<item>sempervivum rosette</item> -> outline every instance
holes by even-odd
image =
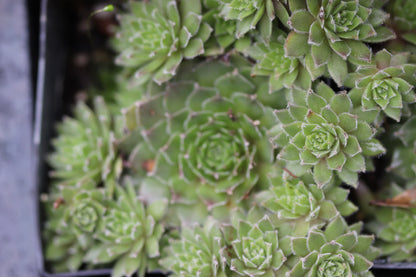
[[[392,157],[392,161],[390,165],[389,170],[398,176],[408,181],[414,180],[416,177],[416,156],[415,152],[416,148],[416,116],[412,116],[401,126],[399,130],[395,132],[395,136],[400,139],[403,145],[398,145],[394,148]]]
[[[388,15],[381,10],[381,6],[385,1],[349,0],[344,1],[340,0],[321,0],[313,1],[301,0],[299,1],[292,1],[291,10],[290,25],[293,30],[288,36],[285,47],[286,53],[289,56],[296,57],[305,56],[305,62],[316,66],[327,65],[329,73],[339,86],[342,84],[347,74],[347,59],[355,63],[368,63],[371,59],[371,51],[363,42],[380,42],[385,41],[394,37],[394,33],[389,29],[380,25],[387,19]]]
[[[349,185],[356,186],[358,179],[358,172],[366,171],[366,164],[365,157],[374,156],[385,152],[384,148],[374,137],[374,130],[365,122],[352,113],[353,106],[349,96],[345,93],[336,94],[331,88],[321,82],[316,87],[315,92],[309,91],[292,90],[293,103],[289,103],[288,108],[276,111],[276,115],[280,123],[271,130],[271,135],[276,135],[274,139],[275,143],[283,148],[277,157],[288,162],[286,166],[294,175],[301,176],[309,169],[313,168],[314,180],[319,187],[330,182],[335,171],[340,179]]]
[[[131,2],[131,13],[121,15],[121,27],[116,36],[115,46],[120,53],[116,61],[119,65],[131,68],[135,73],[131,79],[132,85],[139,85],[151,79],[157,83],[162,83],[170,79],[175,73],[183,58],[193,58],[204,53],[204,43],[209,37],[212,29],[207,23],[201,23],[202,16],[201,13],[201,0],[153,0],[151,1]]]
[[[353,87],[349,94],[355,106],[361,106],[362,111],[383,111],[387,116],[399,121],[403,111],[407,110],[407,103],[412,103],[416,101],[416,96],[413,87],[416,83],[416,79],[413,75],[416,69],[416,65],[408,62],[408,53],[404,53],[393,55],[386,50],[382,50],[376,54],[372,62],[365,65],[359,66],[356,72],[350,74],[344,85]]]
[[[261,192],[257,195],[256,200],[261,202],[261,205],[271,212],[272,217],[277,217],[277,221],[279,226],[295,224],[294,229],[298,235],[305,235],[312,226],[324,224],[339,215],[346,216],[351,215],[358,208],[347,200],[349,191],[334,185],[321,188],[314,184],[313,180],[295,178],[279,170],[279,166],[274,166],[273,170],[268,174],[270,185],[269,189]]]
[[[245,60],[238,56],[232,56],[233,66],[217,61],[202,63],[195,68],[193,73],[187,70],[176,81],[169,84],[164,92],[156,95],[147,101],[139,102],[131,109],[126,111],[127,125],[131,128],[139,127],[132,134],[131,142],[136,144],[129,160],[132,174],[141,180],[141,192],[143,196],[151,198],[158,194],[171,200],[172,204],[197,204],[208,210],[225,208],[230,209],[248,196],[252,188],[257,184],[261,174],[261,168],[273,161],[273,148],[266,135],[266,129],[274,119],[271,109],[262,105],[260,100],[274,96],[268,94],[267,84],[263,78],[249,79],[250,70]],[[235,67],[238,63],[242,64],[241,68]],[[189,221],[189,216],[181,220]],[[140,134],[140,139],[133,135]],[[228,213],[221,213],[225,217]]]
[[[172,276],[193,277],[195,276],[224,277],[230,276],[226,270],[226,260],[225,255],[226,247],[223,236],[217,223],[213,219],[208,219],[201,228],[198,224],[192,228],[184,227],[181,232],[181,236],[180,240],[172,240],[167,251],[167,258],[159,262],[169,271],[173,272]]]
[[[223,7],[221,13],[225,20],[236,20],[237,22],[235,35],[238,39],[249,31],[256,28],[257,24],[260,26],[258,28],[262,36],[265,41],[269,41],[272,30],[272,22],[275,18],[275,9],[273,0],[219,0]]]
[[[336,217],[327,227],[324,232],[318,229],[310,231],[306,237],[296,237],[292,239],[292,248],[295,256],[298,260],[287,276],[293,277],[296,276],[330,277],[337,276],[341,277],[358,276],[373,276],[369,270],[373,264],[371,261],[375,259],[379,253],[378,249],[371,246],[375,236],[359,235],[361,231],[361,224],[356,224],[348,226],[342,217]]]
[[[258,215],[252,215],[251,210],[247,217],[248,220],[234,220],[234,224],[230,225],[225,224],[222,226],[226,242],[231,246],[227,253],[227,261],[231,270],[240,276],[266,276],[271,277],[278,276],[282,276],[288,271],[284,264],[287,259],[284,253],[285,251],[280,248],[279,242],[280,236],[270,220],[267,216],[257,219]]]
[[[213,30],[213,34],[208,40],[205,44],[206,48],[205,55],[209,56],[216,55],[224,53],[226,49],[232,45],[236,39],[235,33],[237,22],[233,21],[226,21],[220,14],[222,5],[219,0],[204,0],[203,2],[205,10],[202,20],[212,26]]]
[[[403,39],[415,45],[416,45],[416,35],[414,31],[416,27],[416,7],[414,1],[410,0],[393,0],[395,1],[390,1],[386,8],[389,13],[391,17],[391,22],[397,34]]]
[[[377,240],[377,245],[382,251],[382,256],[386,258],[391,262],[398,262],[405,261],[414,262],[416,259],[416,208],[383,207],[378,207],[375,213],[377,221],[369,224],[368,227],[376,234]]]
[[[59,184],[72,185],[79,183],[95,182],[96,183],[116,178],[120,174],[121,168],[121,160],[118,156],[115,149],[115,137],[113,132],[114,124],[113,119],[102,98],[98,96],[94,101],[94,110],[91,110],[85,103],[80,102],[75,106],[73,118],[67,117],[57,127],[59,135],[52,143],[55,150],[49,157],[48,161],[53,170],[50,174]],[[113,182],[108,181],[109,191],[111,194]]]
[[[96,236],[99,241],[95,246],[91,247],[86,255],[85,260],[93,264],[107,263],[115,261],[112,277],[130,276],[137,271],[138,276],[144,276],[145,271],[157,268],[157,259],[160,255],[160,240],[164,232],[164,227],[160,221],[165,214],[167,205],[167,201],[157,201],[147,206],[137,196],[134,188],[130,182],[127,182],[126,188],[116,186],[116,201],[107,201],[108,210],[103,218],[102,228],[98,230]]]
[[[58,190],[51,193],[46,202],[46,208],[49,218],[45,225],[45,237],[46,243],[45,258],[52,263],[52,267],[57,271],[75,271],[80,267],[84,260],[85,252],[95,244],[94,237],[95,233],[102,223],[101,219],[106,209],[104,204],[105,198],[104,190],[95,189],[95,184],[91,183],[87,183],[80,187],[66,186]]]
[[[324,73],[325,68],[323,67],[318,68],[312,67],[306,68],[301,59],[298,58],[288,57],[285,54],[284,46],[285,38],[282,32],[277,31],[273,33],[271,40],[268,44],[262,42],[258,42],[246,49],[242,49],[242,52],[247,55],[256,60],[257,62],[252,71],[252,76],[269,76],[269,83],[270,91],[278,90],[284,87],[289,88],[294,86],[306,89],[311,88],[312,81]]]

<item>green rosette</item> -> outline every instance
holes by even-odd
[[[395,37],[393,31],[381,25],[388,18],[388,14],[384,12],[381,8],[385,1],[349,0],[345,1],[339,0],[321,0],[317,1],[305,0],[299,1],[290,1],[290,9],[291,15],[289,20],[289,24],[292,30],[287,37],[285,47],[286,55],[292,57],[303,57],[308,67],[316,67],[325,66],[329,74],[340,87],[345,80],[348,73],[348,65],[347,61],[357,64],[365,64],[371,61],[371,51],[364,43],[376,43],[386,41]]]
[[[178,212],[170,218],[179,216],[181,221],[190,222],[194,221],[202,223],[207,213],[221,217],[227,217],[228,211],[244,201],[262,180],[262,168],[273,161],[273,148],[266,135],[266,129],[274,119],[271,108],[261,102],[277,105],[281,96],[268,94],[267,82],[263,82],[264,78],[249,78],[251,67],[245,60],[235,55],[231,60],[231,65],[216,61],[210,61],[197,66],[190,71],[185,70],[164,91],[126,111],[126,124],[132,131],[130,139],[126,141],[124,149],[131,154],[129,160],[131,174],[141,180],[141,194],[147,199],[164,198],[170,199],[172,212]],[[196,213],[195,218],[186,213]]]
[[[208,24],[202,21],[202,4],[200,0],[154,0],[150,1],[132,1],[130,4],[130,13],[120,14],[120,27],[116,35],[114,42],[115,49],[119,52],[116,62],[117,64],[130,69],[132,73],[130,79],[130,86],[137,86],[152,80],[159,84],[166,82],[174,76],[183,59],[191,59],[204,53],[205,52],[204,43],[210,36],[212,29]]]
[[[368,158],[385,152],[384,148],[379,141],[374,138],[375,131],[363,120],[353,113],[353,106],[350,97],[345,93],[336,94],[331,88],[321,82],[316,86],[315,91],[292,90],[292,100],[287,109],[277,110],[275,114],[280,123],[271,129],[270,135],[275,136],[273,140],[278,147],[282,147],[277,158],[286,162],[287,169],[297,176],[302,176],[311,168],[315,182],[320,188],[330,183],[335,173],[343,182],[356,187],[358,180],[358,173],[372,168],[372,162]]]

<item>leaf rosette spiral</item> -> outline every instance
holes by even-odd
[[[375,247],[371,246],[374,239],[374,236],[360,235],[361,227],[360,223],[348,226],[342,217],[337,217],[328,225],[324,231],[318,229],[310,231],[306,237],[294,237],[292,240],[292,247],[295,256],[298,260],[293,267],[287,276],[314,276],[327,277],[338,276],[342,277],[353,276],[373,276],[369,270],[373,264],[371,261],[378,257],[379,251]]]
[[[201,199],[209,211],[218,208],[232,207],[247,196],[260,179],[262,166],[271,163],[273,151],[272,146],[266,137],[266,127],[274,120],[271,110],[259,102],[272,96],[268,94],[267,83],[260,82],[263,78],[250,80],[245,76],[249,75],[250,68],[244,66],[239,70],[232,66],[219,62],[207,62],[197,67],[192,75],[187,71],[183,71],[185,76],[179,76],[177,81],[170,84],[165,90],[148,101],[141,102],[135,107],[126,112],[126,119],[133,128],[139,128],[132,133],[135,145],[130,160],[132,174],[144,180],[141,185],[142,195],[149,194],[151,198],[158,189],[162,196],[170,198],[172,203],[185,204],[201,204]],[[133,134],[140,134],[138,138]]]
[[[95,183],[84,183],[81,187],[69,186],[59,187],[49,194],[46,204],[46,211],[48,215],[48,219],[45,225],[45,230],[44,234],[46,243],[45,258],[52,263],[52,267],[57,271],[76,271],[84,261],[85,252],[96,243],[94,239],[96,232],[100,227],[102,223],[101,219],[106,210],[104,202],[106,201],[104,190],[95,188]]]
[[[235,35],[237,22],[233,21],[226,21],[221,15],[221,9],[222,5],[221,0],[204,0],[203,3],[205,10],[202,20],[210,25],[213,29],[213,35],[209,38],[205,44],[206,48],[205,55],[212,56],[225,53],[224,52],[232,46],[236,39]]]
[[[114,133],[116,124],[109,112],[106,105],[101,97],[97,97],[94,101],[94,110],[91,110],[85,103],[80,102],[75,106],[73,118],[67,117],[57,127],[59,135],[52,143],[55,150],[48,158],[49,163],[53,170],[50,174],[59,184],[68,185],[74,185],[78,183],[84,183],[93,182],[97,184],[104,180],[110,194],[113,189],[113,182],[108,180],[117,178],[121,171],[121,160],[118,156],[115,147],[116,141]]]
[[[167,250],[167,258],[160,261],[162,265],[173,273],[173,276],[180,276],[187,277],[196,276],[219,277],[224,277],[228,276],[225,264],[226,260],[225,255],[226,247],[223,236],[217,223],[211,219],[207,219],[202,226],[196,225],[192,228],[184,227],[181,232],[181,236],[180,240],[174,240],[170,242],[170,246]]]
[[[358,172],[366,171],[366,165],[371,167],[371,161],[365,159],[385,152],[382,145],[374,137],[374,130],[365,122],[359,119],[353,112],[353,106],[349,96],[345,93],[335,94],[333,90],[321,82],[316,87],[315,92],[309,91],[292,90],[292,96],[293,102],[289,104],[287,109],[277,110],[276,115],[280,123],[271,129],[270,134],[275,135],[274,142],[282,148],[277,158],[286,161],[286,166],[294,175],[301,176],[306,173],[308,169],[313,168],[313,177],[317,185],[321,187],[332,180],[334,172],[341,180],[350,185],[357,186]]]
[[[295,178],[285,173],[276,165],[268,174],[270,185],[269,189],[260,192],[256,197],[256,202],[258,202],[269,211],[271,217],[277,217],[278,226],[294,224],[294,233],[299,234],[306,234],[310,228],[317,225],[322,226],[340,214],[343,216],[351,215],[358,208],[347,199],[349,191],[334,185],[321,188],[314,184],[313,178],[310,175],[303,178]]]
[[[224,225],[223,230],[226,241],[232,246],[232,250],[229,250],[227,259],[230,269],[236,273],[243,276],[281,276],[286,270],[284,263],[287,259],[283,250],[279,248],[279,240],[278,231],[274,228],[272,223],[268,217],[264,216],[263,218],[257,221],[249,220],[239,220],[232,225]]]
[[[251,40],[249,39],[239,40],[240,45],[236,44],[236,49],[238,45],[240,47],[237,49],[257,61],[252,71],[252,76],[269,76],[269,82],[270,92],[282,89],[283,87],[288,88],[293,86],[308,89],[311,87],[312,81],[324,73],[324,67],[316,68],[310,67],[306,68],[302,60],[298,58],[288,57],[285,54],[284,46],[285,40],[285,34],[279,31],[275,31],[272,35],[271,39],[269,43],[257,42],[249,46],[244,45],[248,43],[243,40]]]
[[[387,4],[386,9],[389,13],[391,17],[391,22],[396,31],[400,37],[406,41],[416,45],[416,36],[413,31],[416,27],[416,8],[413,1],[409,0],[394,0],[396,1],[391,1]]]
[[[377,240],[377,245],[382,251],[382,256],[387,258],[389,262],[401,262],[405,261],[412,262],[416,260],[416,254],[415,256],[416,246],[415,240],[416,236],[416,210],[413,208],[408,209],[404,208],[388,207],[378,207],[376,213],[377,221],[369,224],[369,228],[376,234]]]
[[[305,63],[315,67],[326,66],[331,77],[335,80],[338,85],[342,84],[348,74],[347,59],[352,62],[360,64],[369,62],[371,59],[371,51],[363,42],[369,42],[373,43],[385,41],[394,37],[394,33],[389,29],[381,25],[389,16],[380,9],[384,1],[350,0],[345,1],[337,0],[332,1],[326,0],[315,1],[305,0],[300,1],[291,1],[290,5],[291,15],[289,20],[290,25],[293,30],[288,36],[285,46],[286,54],[292,57],[301,57],[305,55]]]
[[[160,240],[164,232],[164,226],[161,222],[162,217],[166,214],[167,201],[158,201],[146,206],[141,199],[138,198],[131,181],[126,181],[126,188],[116,186],[116,201],[107,201],[108,210],[102,219],[103,223],[101,229],[97,231],[96,237],[100,242],[98,243],[87,252],[85,260],[93,264],[100,264],[115,261],[112,277],[130,276],[137,271],[138,276],[144,276],[145,271],[157,268],[157,259],[160,255]]]
[[[345,84],[353,88],[349,94],[355,106],[360,107],[364,111],[382,111],[389,117],[399,121],[403,112],[408,115],[410,113],[406,104],[416,102],[416,96],[413,89],[416,80],[413,74],[416,68],[416,65],[409,62],[409,55],[404,53],[393,55],[386,50],[382,50],[377,53],[371,63],[359,67],[355,72],[350,74]]]
[[[272,22],[275,18],[275,7],[272,0],[220,0],[222,7],[221,14],[225,20],[233,20],[237,21],[236,26],[236,30],[235,37],[240,38],[251,30],[256,28],[257,25],[264,40],[269,42],[272,31]]]
[[[388,169],[397,176],[399,176],[407,181],[413,181],[416,177],[416,155],[414,154],[416,149],[415,140],[416,142],[416,116],[411,116],[403,125],[397,125],[401,127],[393,134],[401,141],[398,141],[396,146],[392,152],[392,158],[391,163]],[[400,142],[402,143],[400,146]]]
[[[204,42],[209,38],[212,28],[207,24],[202,22],[202,8],[200,0],[184,0],[180,1],[174,0],[151,0],[153,1],[131,2],[131,13],[122,14],[120,19],[121,26],[116,36],[115,45],[116,50],[120,53],[116,60],[116,63],[132,70],[131,85],[139,85],[144,83],[151,79],[157,83],[160,84],[169,80],[176,74],[177,69],[184,58],[190,59],[195,57],[204,53]]]

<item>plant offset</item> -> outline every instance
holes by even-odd
[[[385,259],[389,262],[410,262],[416,260],[416,119],[416,1],[410,0],[135,0],[116,8],[120,26],[111,42],[117,54],[114,60],[117,70],[105,73],[111,86],[102,88],[102,94],[76,104],[72,115],[58,124],[58,137],[53,140],[54,151],[47,160],[52,168],[49,192],[43,198],[47,218],[44,228],[45,257],[54,273],[111,266],[113,277],[144,275],[152,270],[160,269],[175,276],[199,277],[252,276],[373,276],[370,270],[375,259]]]

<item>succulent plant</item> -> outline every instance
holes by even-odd
[[[313,226],[325,224],[339,215],[348,216],[358,209],[357,207],[347,200],[349,190],[341,188],[336,184],[327,186],[323,189],[314,184],[313,179],[308,181],[308,178],[295,178],[282,172],[278,166],[274,166],[272,170],[268,174],[270,181],[270,188],[267,190],[263,190],[257,195],[256,200],[264,207],[271,212],[271,217],[276,216],[278,226],[296,223],[295,230],[295,234],[306,234]]]
[[[302,59],[289,57],[285,56],[284,44],[285,42],[285,35],[279,31],[275,31],[272,36],[269,43],[257,42],[252,45],[245,47],[241,45],[247,44],[246,40],[250,41],[250,39],[240,40],[238,46],[236,43],[236,48],[257,61],[256,65],[252,68],[252,76],[269,76],[269,87],[271,93],[284,87],[289,88],[293,86],[306,89],[310,89],[313,80],[322,75],[323,75],[325,68],[322,66],[318,68],[312,67],[306,68]]]
[[[75,271],[79,269],[83,263],[83,259],[87,250],[92,244],[92,240],[79,240],[75,232],[64,223],[62,219],[65,213],[63,209],[56,210],[50,205],[46,209],[47,220],[44,225],[43,238],[45,242],[44,253],[45,260],[48,261],[53,272],[58,272]]]
[[[114,123],[112,118],[102,98],[97,96],[94,101],[94,111],[87,107],[85,103],[79,101],[74,110],[74,118],[65,117],[62,123],[59,124],[57,128],[59,135],[52,143],[56,151],[49,156],[48,161],[53,170],[50,174],[59,184],[66,185],[75,185],[75,184],[92,182],[97,184],[104,181],[107,186],[110,195],[113,189],[113,182],[108,181],[118,177],[121,172],[121,160],[118,156],[115,147],[115,136],[113,131]]]
[[[390,29],[380,25],[388,18],[388,14],[382,11],[381,8],[385,1],[351,0],[344,1],[338,0],[323,0],[317,1],[302,0],[298,1],[291,1],[290,9],[291,13],[289,24],[293,30],[288,36],[286,41],[285,48],[286,54],[291,57],[301,57],[305,56],[305,63],[314,64],[316,68],[325,64],[330,75],[338,85],[342,85],[348,73],[347,60],[360,64],[365,64],[371,61],[371,51],[363,42],[368,42],[372,43],[385,41],[395,37],[394,33]]]
[[[195,276],[218,277],[225,277],[229,276],[228,272],[225,267],[226,263],[225,253],[226,247],[223,236],[217,223],[211,219],[207,219],[203,226],[196,225],[192,228],[184,227],[181,232],[181,236],[180,240],[171,241],[166,258],[160,262],[163,266],[171,272],[173,272],[173,276],[191,277]]]
[[[98,89],[89,90],[88,97],[99,95],[92,103],[80,101],[76,106],[72,117],[67,117],[57,126],[58,136],[53,142],[55,150],[49,157],[51,183],[48,194],[43,196],[47,218],[44,230],[45,257],[54,273],[112,266],[112,277],[133,276],[143,277],[147,272],[160,269],[173,276],[228,277],[247,276],[332,277],[373,276],[369,270],[380,251],[372,246],[374,235],[361,235],[361,219],[366,219],[367,231],[380,236],[376,242],[389,262],[416,261],[416,104],[416,2],[408,0],[132,0],[117,4],[120,25],[112,41],[113,50],[109,59],[97,59],[100,70]],[[403,189],[407,190],[389,199],[377,201],[375,196]],[[114,10],[114,6],[110,5],[91,14]],[[354,187],[358,191],[349,198],[349,193]]]
[[[414,33],[416,26],[416,7],[413,1],[409,0],[395,0],[393,1],[389,1],[388,6],[387,4],[386,10],[390,13],[391,17],[392,24],[399,36],[406,41],[416,45],[416,37]]]
[[[252,1],[246,0],[220,0],[223,6],[221,13],[225,20],[237,20],[236,31],[236,37],[240,38],[249,31],[256,28],[256,25],[259,24],[259,29],[262,33],[263,38],[267,40],[270,37],[272,29],[272,22],[275,17],[273,1],[271,0],[256,0]]]
[[[93,264],[115,262],[112,277],[130,276],[137,271],[138,276],[143,276],[147,269],[151,270],[157,268],[157,262],[156,258],[160,256],[160,240],[165,230],[161,220],[166,213],[167,201],[158,201],[146,206],[141,199],[138,198],[134,188],[130,181],[126,181],[126,188],[116,186],[116,201],[108,201],[108,210],[102,219],[103,223],[101,230],[98,231],[96,237],[101,242],[90,248],[86,255],[85,260]]]
[[[382,257],[387,258],[389,262],[394,262],[407,261],[412,262],[416,260],[416,214],[416,208],[383,207],[378,207],[375,214],[377,221],[368,227],[377,235],[377,245],[382,251]]]
[[[129,159],[132,174],[141,180],[141,193],[153,198],[157,191],[163,190],[162,197],[167,197],[173,202],[185,204],[201,204],[201,199],[208,211],[234,206],[249,194],[261,176],[261,168],[273,161],[273,148],[266,135],[266,126],[274,120],[271,109],[261,104],[260,99],[272,97],[268,93],[267,84],[263,83],[263,78],[248,80],[250,69],[241,57],[235,56],[236,61],[244,62],[241,68],[218,62],[209,62],[197,65],[192,74],[188,70],[184,70],[175,82],[171,82],[165,91],[146,101],[141,102],[126,113],[127,124],[133,130],[138,127],[132,134],[134,150],[127,148],[127,152],[133,153]],[[228,213],[219,212],[223,216]],[[134,134],[140,134],[139,138]]]
[[[328,225],[324,231],[318,229],[310,231],[306,237],[296,237],[292,239],[292,246],[294,254],[298,259],[298,261],[287,276],[320,276],[324,277],[339,276],[373,276],[369,270],[372,266],[372,262],[379,254],[379,250],[371,246],[375,236],[364,235],[360,235],[362,224],[357,223],[349,227],[342,217],[337,217]]]
[[[411,116],[405,123],[400,125],[398,123],[396,127],[400,127],[394,134],[397,139],[399,139],[395,144],[391,151],[392,153],[391,163],[389,167],[388,166],[388,171],[392,172],[395,176],[403,179],[407,182],[414,180],[416,177],[416,156],[415,154],[416,146],[415,142],[416,136],[415,130],[416,126],[416,116]]]
[[[289,103],[288,108],[276,111],[276,115],[280,123],[272,128],[270,134],[275,135],[274,142],[282,148],[277,158],[288,162],[286,166],[294,175],[300,176],[306,173],[308,169],[313,168],[313,174],[316,184],[320,187],[330,182],[335,172],[342,181],[353,186],[357,185],[358,173],[366,170],[366,158],[384,153],[384,148],[374,137],[374,130],[365,122],[352,113],[352,103],[347,93],[335,94],[331,88],[321,82],[315,87],[315,92],[311,91],[292,90],[293,103]]]
[[[131,68],[134,72],[132,75],[130,85],[134,86],[142,84],[152,79],[154,81],[159,84],[167,81],[174,76],[183,58],[193,58],[204,53],[204,43],[209,37],[212,29],[207,23],[201,23],[202,17],[202,8],[200,0],[151,0],[153,1],[131,2],[131,12],[121,15],[121,27],[116,36],[115,47],[120,53],[116,60],[117,64]]]
[[[279,239],[278,232],[274,227],[267,215],[260,219],[254,221],[249,214],[249,220],[238,220],[232,225],[224,225],[223,228],[224,235],[226,240],[232,247],[228,252],[227,260],[232,271],[238,274],[237,276],[281,276],[287,271],[284,263],[287,259],[283,251],[279,246]]]
[[[408,62],[408,54],[399,54],[393,55],[386,50],[382,50],[375,55],[373,61],[365,65],[359,66],[355,73],[350,73],[348,79],[344,84],[354,88],[348,93],[356,107],[360,107],[364,111],[375,111],[382,110],[387,116],[399,121],[402,114],[402,110],[406,110],[407,103],[412,103],[416,101],[416,96],[412,88],[416,83],[415,77],[413,75],[416,65]]]
[[[203,15],[202,20],[210,25],[213,29],[213,34],[208,40],[205,44],[205,56],[212,56],[222,54],[233,44],[236,39],[235,35],[237,22],[233,21],[227,21],[220,15],[221,11],[222,4],[219,2],[222,0],[204,0],[203,4],[206,10]]]
[[[104,203],[106,198],[103,189],[95,189],[95,183],[86,183],[79,187],[69,186],[64,186],[49,195],[46,203],[46,208],[49,218],[45,225],[45,235],[46,245],[45,258],[52,262],[52,266],[55,271],[75,271],[82,265],[86,250],[94,244],[94,236],[101,223],[101,218],[106,210]]]

